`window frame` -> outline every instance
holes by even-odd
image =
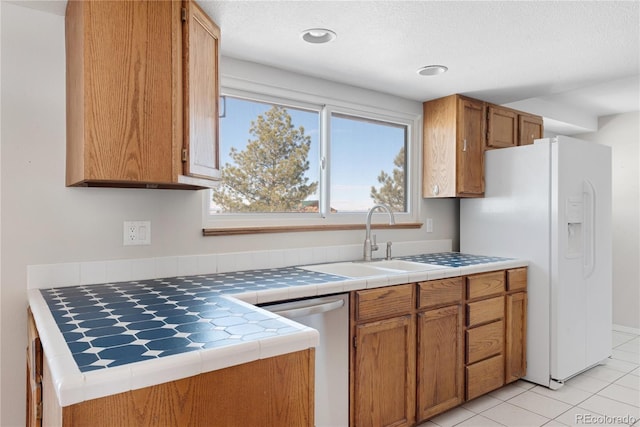
[[[221,87],[221,96],[232,96],[258,102],[275,103],[287,107],[296,108],[319,112],[319,141],[320,149],[319,158],[320,170],[318,175],[319,183],[319,213],[252,213],[210,214],[211,190],[203,191],[202,220],[204,229],[275,227],[281,228],[289,226],[293,229],[304,226],[342,225],[365,224],[367,212],[347,212],[329,213],[329,196],[331,172],[329,163],[330,155],[331,114],[338,114],[364,119],[390,123],[407,127],[406,146],[407,169],[406,176],[407,212],[394,214],[396,224],[412,224],[418,222],[420,217],[420,196],[419,161],[421,154],[420,134],[421,124],[421,117],[413,114],[391,111],[383,108],[330,98],[308,93],[254,83],[241,82],[237,84],[226,84]]]

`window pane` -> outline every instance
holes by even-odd
[[[331,179],[330,207],[338,212],[356,212],[367,211],[376,203],[386,203],[396,212],[407,212],[406,181],[407,170],[406,162],[407,126],[365,119],[339,114],[331,114],[331,159],[330,163]]]
[[[226,97],[225,116],[220,119],[220,152],[222,179],[222,185],[213,191],[211,209],[213,213],[235,213],[318,212],[319,160],[319,112],[231,97]]]

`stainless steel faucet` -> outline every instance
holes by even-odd
[[[376,238],[374,234],[373,238],[373,242],[371,236],[371,221],[373,212],[377,209],[381,209],[386,211],[389,216],[389,224],[391,225],[395,224],[394,216],[391,210],[387,205],[383,204],[375,204],[369,211],[367,215],[366,224],[366,232],[364,244],[364,261],[372,261],[372,252],[380,249],[376,243]]]

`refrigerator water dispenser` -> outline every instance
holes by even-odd
[[[583,228],[584,214],[582,197],[571,197],[567,200],[566,207],[567,239],[567,245],[566,258],[574,258],[581,257],[583,253]]]

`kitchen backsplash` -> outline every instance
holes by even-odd
[[[237,271],[266,268],[273,268],[322,263],[357,260],[362,259],[363,244],[299,248],[280,250],[161,257],[151,258],[113,260],[31,265],[27,266],[27,288],[32,289],[116,282],[147,279]],[[440,240],[411,241],[407,242],[394,242],[392,246],[393,257],[448,251],[452,250],[452,241],[448,239]],[[380,257],[384,256],[384,244],[381,249],[373,256]]]

